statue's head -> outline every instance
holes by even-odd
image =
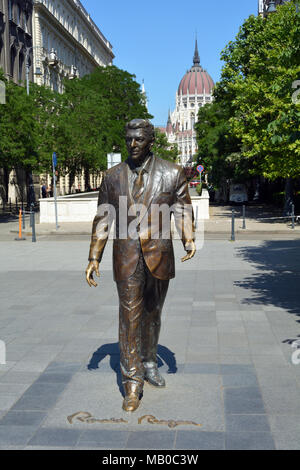
[[[126,124],[126,143],[128,151],[131,157],[135,161],[140,161],[146,158],[149,154],[154,141],[155,136],[154,131],[154,127],[148,120],[144,119],[135,119]]]

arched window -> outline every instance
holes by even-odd
[[[29,33],[29,14],[26,12],[24,16],[24,29],[26,33]]]
[[[195,121],[195,117],[194,113],[191,113],[191,129],[193,130],[194,129]]]
[[[14,45],[11,49],[10,60],[11,58],[11,76],[14,77],[15,66],[16,52]]]
[[[3,44],[1,36],[0,37],[0,67],[4,68],[2,64],[2,56]]]
[[[16,20],[17,25],[19,25],[20,27],[21,23],[21,9],[19,4],[17,4],[16,15],[17,13]]]
[[[8,16],[9,20],[13,20],[13,0],[9,0],[8,3]]]
[[[23,71],[24,57],[23,53],[20,53],[19,56],[19,68],[18,79],[20,83],[23,79]]]

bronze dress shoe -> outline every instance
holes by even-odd
[[[142,392],[142,383],[126,382],[124,385],[125,397],[123,403],[123,410],[127,412],[132,412],[136,410],[139,406],[140,402],[140,396]]]
[[[140,402],[139,398],[139,394],[137,394],[134,392],[131,393],[125,396],[123,403],[123,410],[127,412],[132,412],[136,410],[139,406]]]
[[[165,380],[161,375],[158,370],[157,364],[153,363],[144,363],[145,373],[144,377],[147,382],[153,386],[162,388],[166,386],[166,384]]]

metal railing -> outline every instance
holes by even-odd
[[[284,216],[268,217],[259,217],[255,218],[255,221],[274,220],[292,219],[291,220],[291,227],[294,231],[295,227],[295,223],[296,223],[300,224],[300,215],[296,215],[295,212],[295,207],[293,203],[292,205],[292,211],[291,215]],[[235,241],[235,224],[236,214],[234,209],[232,209],[231,218],[231,241]],[[243,223],[242,228],[244,230],[246,230],[246,207],[247,206],[243,205],[242,215],[242,219]]]

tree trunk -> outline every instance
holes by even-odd
[[[34,184],[33,177],[31,169],[26,171],[27,189],[27,204],[29,208],[32,205],[30,204],[35,204],[36,200],[34,188]]]
[[[90,181],[90,172],[88,167],[85,167],[84,170],[85,186],[85,191],[89,191],[91,190]]]
[[[73,193],[72,192],[72,187],[74,183],[75,179],[75,171],[73,170],[71,170],[69,174],[69,194]]]

